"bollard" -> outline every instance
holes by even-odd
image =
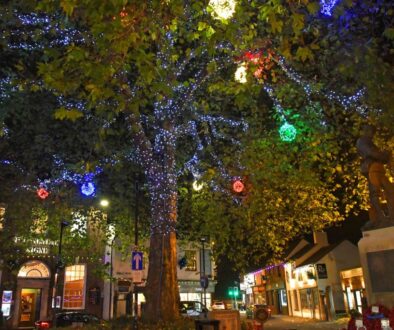
[[[263,330],[263,323],[257,322],[254,320],[253,321],[253,330]]]

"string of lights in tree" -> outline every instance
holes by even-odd
[[[233,0],[210,0],[208,7],[211,12],[212,16],[217,19],[221,20],[225,22],[234,15],[236,8],[237,1]],[[328,16],[332,16],[333,11],[339,0],[320,0],[320,12],[324,15]]]
[[[282,124],[279,129],[279,134],[282,141],[289,142],[293,141],[296,137],[297,131],[295,127],[287,121],[284,109],[274,95],[273,88],[264,82],[267,77],[267,72],[274,66],[274,53],[270,49],[265,53],[261,50],[252,52],[250,51],[245,52],[241,57],[236,60],[241,61],[234,75],[235,80],[241,83],[247,83],[247,74],[250,62],[253,66],[253,76],[263,83],[263,88],[273,101],[276,110],[280,116]]]
[[[301,86],[305,92],[308,98],[310,104],[314,104],[309,98],[314,94],[325,97],[329,102],[338,104],[346,110],[352,109],[356,109],[358,113],[365,115],[368,109],[361,101],[365,94],[365,88],[358,91],[353,95],[347,97],[330,90],[324,92],[324,89],[316,88],[311,84],[305,81],[297,72],[286,65],[283,57],[273,55],[273,53],[269,51],[269,56],[265,56],[262,51],[247,52],[240,58],[237,60],[242,60],[237,69],[234,76],[237,81],[241,83],[247,83],[247,71],[249,68],[248,61],[258,65],[254,69],[254,75],[263,85],[264,89],[274,102],[275,108],[282,120],[282,124],[279,129],[279,134],[282,141],[291,142],[296,138],[297,132],[296,128],[286,120],[285,112],[279,101],[275,98],[273,88],[265,83],[263,79],[259,79],[265,68],[270,69],[273,62],[277,63],[289,79]],[[267,61],[260,61],[260,57],[266,57]]]
[[[177,192],[177,182],[178,172],[175,159],[176,144],[179,137],[186,134],[192,137],[195,142],[196,151],[186,165],[193,173],[197,173],[199,158],[206,146],[212,145],[212,138],[208,135],[201,139],[196,126],[206,122],[212,127],[211,131],[214,138],[226,138],[215,125],[219,123],[224,126],[228,126],[239,129],[244,125],[236,121],[232,121],[222,116],[208,117],[197,108],[192,106],[196,92],[206,80],[205,72],[201,68],[195,70],[190,79],[173,84],[168,81],[164,81],[174,94],[170,97],[166,97],[154,103],[153,116],[146,116],[135,114],[129,116],[130,128],[139,128],[135,131],[134,138],[136,147],[135,158],[145,170],[151,200],[152,212],[151,232],[159,234],[169,234],[175,231],[175,223],[176,205],[175,200]],[[184,66],[178,66],[178,63],[174,64],[170,57],[173,53],[170,47],[164,46],[157,55],[162,59],[162,68],[164,72],[177,72],[176,77],[180,79],[189,68],[190,60],[186,60]],[[212,13],[222,20],[231,18],[235,11],[235,1],[211,0],[209,5],[213,9]],[[211,156],[217,165],[222,176],[229,182],[233,182],[233,177],[226,172],[222,163],[216,154],[211,152]],[[83,183],[84,191],[89,192],[93,191],[88,179],[82,175],[78,179]],[[184,123],[185,118],[195,118],[186,125]],[[168,45],[171,45],[172,35],[168,34]],[[148,132],[153,133],[153,139],[148,138]],[[183,83],[188,82],[188,87]],[[205,67],[209,63],[204,63]]]
[[[140,127],[146,127],[146,131],[140,131],[135,137],[138,147],[136,158],[146,171],[151,200],[151,205],[154,205],[151,229],[152,233],[168,234],[176,230],[171,214],[176,213],[176,205],[170,201],[176,194],[176,182],[179,174],[186,169],[195,175],[197,180],[201,177],[198,166],[200,162],[200,157],[207,146],[212,146],[211,134],[214,139],[228,139],[235,143],[234,139],[220,132],[222,127],[246,130],[248,125],[243,121],[233,120],[218,115],[214,116],[204,114],[204,109],[195,106],[195,93],[207,79],[203,70],[198,68],[190,78],[193,82],[186,87],[181,80],[174,85],[168,84],[174,94],[169,98],[164,98],[153,103],[153,120],[149,117],[131,118]],[[184,136],[192,136],[195,146],[195,152],[181,171],[176,170],[174,155],[178,138]],[[232,178],[225,170],[221,160],[211,151],[210,156],[214,161],[222,176],[229,182]],[[166,54],[162,48],[160,56],[165,69],[172,70],[171,60],[165,59],[172,53]],[[154,139],[148,143],[144,133],[150,130],[155,131]],[[202,137],[198,128],[204,127],[206,124],[208,128],[205,133],[210,132]],[[193,185],[197,191],[202,188],[202,183]],[[232,63],[226,58],[223,65]],[[184,122],[185,117],[194,119]],[[182,70],[191,69],[181,65]],[[204,62],[205,68],[210,62]],[[183,76],[178,72],[177,77]],[[141,120],[144,120],[143,126]]]
[[[312,94],[316,94],[325,97],[329,101],[333,103],[337,103],[341,105],[345,110],[355,109],[361,114],[366,114],[368,110],[368,107],[361,103],[362,99],[365,95],[365,88],[359,90],[354,94],[350,96],[344,96],[340,94],[330,90],[326,91],[323,89],[314,88],[313,84],[309,83],[302,78],[299,74],[292,69],[287,66],[283,57],[279,57],[277,62],[280,67],[287,76],[290,79],[295,82],[303,88],[309,98]]]

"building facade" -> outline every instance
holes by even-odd
[[[286,264],[286,283],[289,306],[289,314],[295,316],[325,320],[334,319],[336,313],[342,313],[348,310],[350,305],[346,302],[351,292],[346,293],[346,284],[350,283],[350,280],[346,281],[340,276],[345,276],[346,278],[357,277],[358,283],[354,288],[354,295],[358,295],[360,303],[363,295],[362,286],[363,280],[351,271],[341,273],[346,270],[351,270],[360,265],[358,250],[356,246],[347,240],[337,243],[324,246],[317,250],[307,258],[298,259],[291,263]]]

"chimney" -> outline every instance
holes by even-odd
[[[327,233],[323,231],[315,232],[314,230],[313,235],[314,243],[317,245],[323,246],[327,246],[329,245],[328,242]]]

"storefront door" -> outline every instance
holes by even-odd
[[[39,318],[41,303],[41,289],[22,288],[21,292],[20,303],[19,323],[19,327],[27,327],[34,326],[34,322],[38,320]]]

